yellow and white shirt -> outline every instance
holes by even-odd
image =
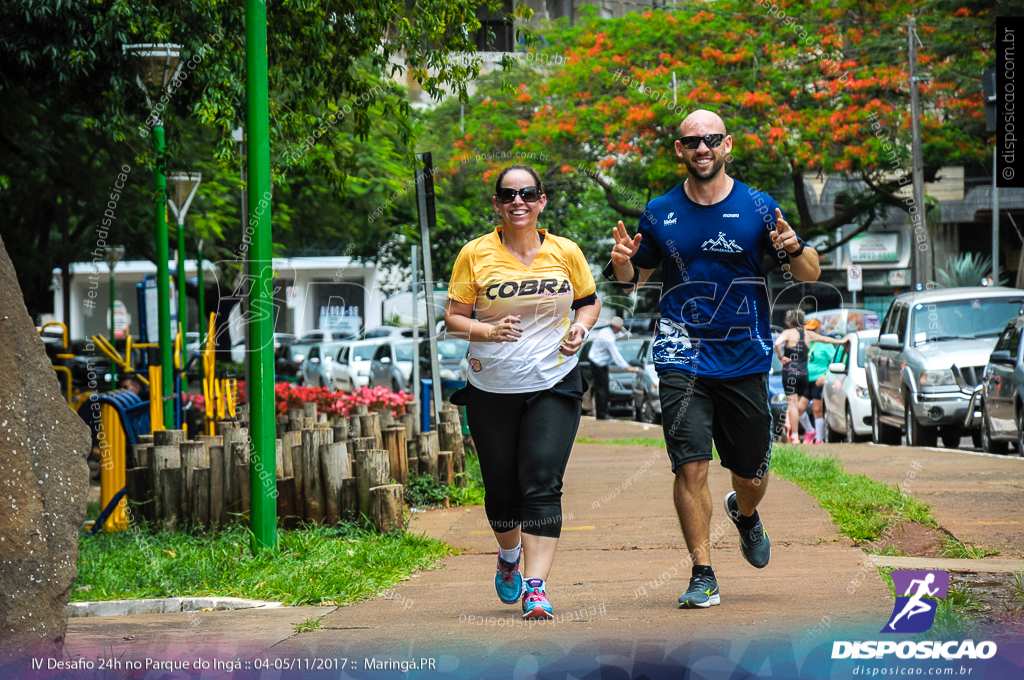
[[[448,292],[450,299],[474,306],[476,319],[485,323],[496,323],[509,315],[521,315],[519,326],[522,332],[516,342],[471,342],[469,350],[469,382],[478,389],[498,393],[518,393],[545,390],[557,384],[577,363],[577,356],[563,357],[559,349],[572,323],[572,303],[597,291],[588,263],[578,245],[568,239],[544,233],[540,250],[531,265],[527,267],[506,250],[499,237],[500,228],[470,242],[462,248],[454,266]]]

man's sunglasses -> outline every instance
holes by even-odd
[[[540,198],[540,190],[535,186],[527,186],[520,189],[508,188],[504,187],[498,190],[497,198],[500,203],[505,204],[510,204],[514,202],[517,195],[521,197],[524,202],[528,203],[537,202]]]
[[[709,134],[702,136],[687,136],[679,138],[679,141],[685,149],[692,150],[697,149],[702,140],[709,149],[717,148],[724,141],[725,134],[715,134]]]

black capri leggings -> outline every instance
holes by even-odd
[[[523,533],[559,538],[562,524],[561,501],[563,476],[580,421],[583,381],[578,367],[574,367],[559,383],[549,390],[523,393],[491,393],[468,385],[466,407],[469,428],[477,448],[485,490],[485,510],[492,529],[503,533],[520,526]]]

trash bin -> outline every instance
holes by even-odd
[[[431,408],[424,406],[429,403],[432,398],[432,379],[421,379],[420,401],[421,407],[421,431],[430,431],[430,416]],[[452,394],[466,386],[466,381],[452,380],[442,380],[441,384],[442,396],[442,401],[449,401]],[[465,407],[457,406],[460,413],[461,430],[463,435],[470,435]]]

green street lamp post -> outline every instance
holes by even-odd
[[[165,427],[174,427],[174,404],[170,398],[174,391],[171,323],[170,308],[169,250],[165,200],[166,192],[166,179],[164,175],[164,156],[165,144],[163,122],[160,114],[165,104],[162,100],[158,111],[150,98],[150,88],[155,94],[168,91],[168,87],[180,65],[180,45],[170,44],[136,44],[123,46],[123,53],[132,55],[136,61],[138,86],[143,90],[150,108],[150,118],[154,119],[152,133],[156,162],[154,177],[156,198],[155,215],[158,315],[161,379]],[[151,395],[152,400],[162,395]]]
[[[169,188],[167,202],[177,221],[177,241],[178,245],[177,268],[178,316],[182,334],[179,360],[183,371],[187,360],[187,307],[185,265],[185,221],[187,213],[201,180],[201,173],[176,172],[166,177]],[[187,391],[187,386],[183,386],[183,391]]]
[[[104,249],[104,256],[109,268],[110,300],[110,345],[116,349],[115,322],[115,310],[116,298],[114,272],[116,264],[124,255],[125,251],[125,247],[121,246],[106,246]],[[117,378],[117,364],[112,359],[111,364],[111,384],[112,388],[116,388]]]
[[[247,126],[248,138],[247,172],[248,210],[244,232],[252,237],[248,261],[249,343],[247,347],[249,382],[246,386],[250,404],[251,466],[251,546],[254,553],[276,546],[276,463],[275,440],[276,415],[274,405],[273,328],[274,309],[272,295],[271,180],[270,161],[267,35],[267,13],[265,0],[246,0],[245,25]]]

